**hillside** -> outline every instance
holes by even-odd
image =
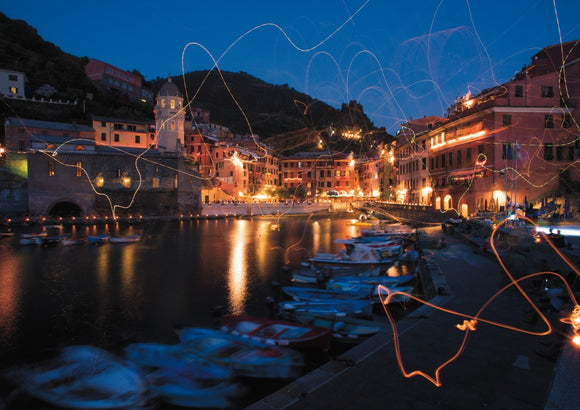
[[[376,129],[364,113],[362,107],[353,101],[337,109],[285,85],[272,85],[246,73],[221,72],[222,78],[217,71],[197,71],[171,78],[189,100],[199,91],[191,104],[211,111],[211,122],[225,125],[235,132],[245,134],[251,131],[259,135],[263,140],[288,153],[303,150],[316,149],[321,136],[324,142],[324,149],[349,149],[356,152],[365,151],[377,142],[391,139],[383,130]],[[0,68],[23,72],[27,75],[26,94],[30,98],[45,83],[57,89],[52,99],[73,100],[78,99],[80,104],[68,107],[11,100],[4,100],[0,107],[0,119],[16,115],[29,118],[90,124],[91,115],[96,115],[139,120],[153,120],[153,105],[130,101],[122,95],[99,91],[85,75],[84,65],[89,61],[88,57],[77,57],[64,52],[58,46],[43,40],[35,29],[22,20],[13,20],[0,13]],[[350,129],[362,130],[363,134],[372,135],[372,140],[362,141],[342,141],[329,131],[331,125],[335,130]],[[144,86],[156,93],[167,79],[159,77],[150,81],[144,81]],[[307,134],[315,137],[304,139],[304,133],[296,130],[307,130]],[[128,69],[136,75],[140,75],[138,70]]]

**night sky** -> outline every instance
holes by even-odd
[[[11,19],[22,19],[37,29],[41,36],[70,54],[99,59],[125,70],[137,69],[148,79],[211,68],[217,59],[220,70],[243,71],[274,84],[286,84],[334,106],[355,99],[361,103],[374,124],[394,133],[402,121],[429,115],[443,115],[456,98],[470,91],[474,93],[507,81],[542,48],[560,42],[580,39],[580,0],[489,0],[485,1],[445,0],[382,1],[377,0],[263,1],[115,1],[105,0],[97,2],[70,1],[42,2],[34,0],[3,2],[2,11]]]

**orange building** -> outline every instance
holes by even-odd
[[[151,146],[154,150],[157,146],[157,139],[155,131],[155,125],[152,123],[130,120],[93,116],[93,123],[95,143],[98,145],[105,145],[115,147],[123,147],[140,148],[145,149]]]

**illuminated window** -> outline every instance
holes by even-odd
[[[51,143],[47,144],[46,150],[47,149],[52,150],[56,149],[56,145]]]
[[[176,189],[178,186],[178,175],[176,174],[174,178],[174,188]]]
[[[9,93],[12,94],[17,94],[18,92],[18,88],[16,87],[9,87]]]
[[[159,184],[160,182],[159,177],[154,177],[152,181],[152,188],[159,188]]]
[[[76,177],[81,177],[82,175],[82,163],[81,161],[77,161],[76,163],[75,161],[75,173]]]
[[[131,186],[131,178],[127,176],[124,176],[122,179],[122,184],[124,188],[130,188]]]
[[[103,187],[104,183],[104,178],[100,172],[99,174],[96,178],[95,183],[97,187]]]
[[[171,109],[175,109],[175,100],[172,99],[170,103],[170,107]]]
[[[161,102],[161,107],[164,108],[166,107],[166,103],[165,99],[162,99]]]
[[[175,130],[176,129],[175,125],[175,121],[172,121],[171,124],[171,130]]]
[[[48,176],[54,176],[55,174],[55,162],[53,160],[49,160],[48,165]]]

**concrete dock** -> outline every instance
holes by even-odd
[[[576,395],[580,371],[580,353],[567,340],[558,355],[551,359],[540,356],[535,351],[552,336],[537,336],[548,329],[542,319],[529,323],[525,314],[531,305],[513,286],[497,294],[510,281],[493,256],[475,253],[476,247],[459,236],[445,235],[439,227],[422,229],[422,246],[438,295],[429,301],[435,308],[423,304],[396,324],[403,368],[410,377],[405,377],[397,361],[395,339],[385,314],[386,330],[247,408],[254,410],[285,409],[381,409],[390,408],[419,409],[579,409],[580,401]],[[539,260],[553,262],[559,258],[544,246],[541,252],[533,251],[526,259],[527,269],[534,269]],[[430,243],[437,242],[444,234],[447,247],[434,251],[427,249]],[[464,322],[476,314],[480,320],[474,323]],[[467,324],[474,330],[459,330]],[[466,344],[462,346],[467,331]]]

